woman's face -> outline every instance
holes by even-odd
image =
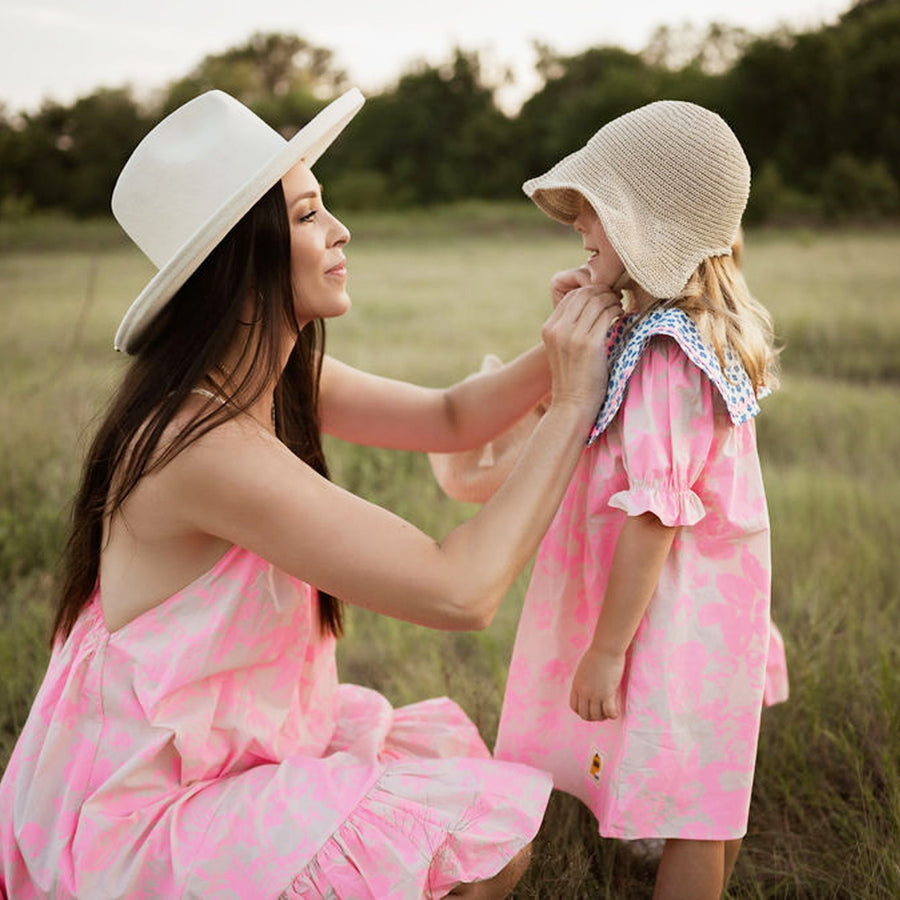
[[[351,303],[347,290],[347,270],[343,249],[350,239],[350,232],[324,206],[320,186],[310,170],[304,163],[298,163],[282,179],[290,227],[291,243],[291,276],[296,318],[301,328],[313,319],[340,316],[350,308]]]
[[[591,273],[591,283],[609,286],[615,286],[625,272],[625,268],[618,254],[608,239],[600,219],[591,205],[582,196],[580,210],[573,223],[573,227],[582,237],[584,249],[589,253],[588,268]]]

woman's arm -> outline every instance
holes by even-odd
[[[601,610],[591,643],[581,660],[575,674],[570,697],[570,706],[581,718],[592,721],[619,717],[621,710],[620,684],[625,666],[625,655],[654,592],[677,529],[665,525],[652,513],[627,518],[618,538]]]
[[[498,370],[472,376],[446,389],[430,389],[366,373],[326,356],[324,360],[320,390],[320,412],[323,431],[345,440],[365,445],[428,452],[456,452],[481,446],[505,430],[545,399],[550,389],[550,369],[543,344],[538,344]],[[557,272],[550,281],[551,304],[555,308],[568,293],[590,285],[590,270],[585,266]],[[609,287],[594,285],[597,291],[609,293]]]
[[[320,412],[323,431],[345,440],[364,445],[428,452],[451,452],[480,446],[514,423],[545,397],[550,389],[550,370],[543,345],[538,345],[501,368],[489,373],[480,373],[445,389],[432,389],[366,373],[326,356],[323,365],[320,393]]]
[[[345,600],[397,618],[442,629],[474,629],[488,624],[509,586],[536,549],[562,497],[577,461],[606,385],[605,336],[615,309],[611,295],[601,296],[594,288],[574,292],[555,310],[542,331],[553,382],[553,399],[507,482],[477,514],[438,542],[393,514],[340,489],[303,464],[274,437],[246,419],[234,419],[204,435],[155,475],[173,512],[173,526],[189,532],[213,535],[258,553],[279,568]]]

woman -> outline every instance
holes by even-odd
[[[112,201],[118,220],[159,269],[119,325],[115,346],[136,355],[89,452],[76,505],[49,669],[0,786],[0,885],[9,897],[336,897],[503,896],[521,875],[551,787],[546,775],[528,767],[494,762],[464,712],[446,698],[393,710],[382,696],[361,687],[337,684],[333,645],[342,628],[341,601],[437,629],[483,628],[549,525],[606,388],[605,335],[616,309],[615,296],[590,286],[567,294],[543,327],[543,344],[496,374],[440,392],[363,374],[321,353],[322,321],[349,309],[344,249],[350,234],[328,211],[310,167],[363,104],[355,89],[334,102],[287,143],[232,97],[212,91],[179,108],[144,138],[121,173]],[[385,447],[446,451],[477,445],[518,418],[552,387],[552,402],[508,482],[478,514],[438,543],[397,517],[351,495],[328,481],[319,428],[348,440]]]

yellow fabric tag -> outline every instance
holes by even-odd
[[[598,783],[600,782],[602,771],[604,764],[604,757],[600,750],[596,747],[591,747],[591,756],[588,769],[588,774],[591,779]]]

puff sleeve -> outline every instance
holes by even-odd
[[[656,337],[649,343],[629,380],[626,395],[617,417],[623,464],[629,487],[612,495],[608,504],[632,517],[651,511],[667,526],[692,526],[705,516],[704,504],[694,489],[709,454],[714,434],[713,386],[707,376],[691,362],[674,339]]]

